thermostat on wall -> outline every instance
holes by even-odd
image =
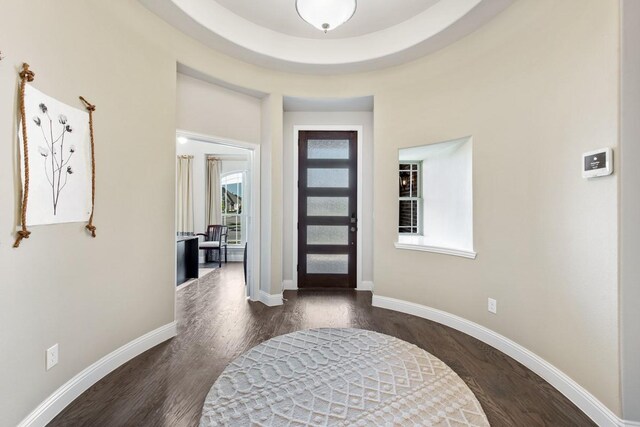
[[[589,152],[583,153],[582,174],[582,178],[588,178],[606,176],[612,173],[613,169],[612,148],[603,148]]]

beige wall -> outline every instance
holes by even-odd
[[[153,44],[120,25],[112,10],[96,1],[2,1],[0,35],[3,60],[0,64],[0,325],[0,426],[14,426],[51,393],[83,369],[117,348],[146,333],[174,320],[175,262],[174,257],[175,119],[175,60]],[[16,99],[17,69],[23,61],[28,62],[36,74],[35,87],[70,105],[82,108],[77,96],[82,95],[97,105],[95,120],[97,166],[96,240],[88,236],[82,223],[33,227],[31,237],[17,249],[12,248],[16,219],[18,165],[16,159]],[[45,372],[45,349],[59,342],[60,364]]]
[[[5,156],[0,156],[0,195],[9,201],[0,206],[0,266],[4,272],[0,312],[11,331],[2,330],[3,351],[2,385],[0,413],[11,424],[23,417],[54,389],[101,356],[124,343],[172,319],[174,137],[175,61],[235,85],[271,94],[261,102],[261,163],[272,168],[263,174],[261,207],[271,215],[262,225],[272,251],[264,257],[263,282],[275,293],[282,283],[283,93],[300,97],[338,97],[375,95],[374,202],[374,276],[376,293],[442,309],[497,331],[554,364],[620,415],[617,262],[618,175],[589,181],[580,178],[580,153],[597,147],[618,145],[618,2],[596,0],[519,0],[484,28],[427,58],[392,69],[346,76],[308,76],[280,73],[248,65],[208,49],[165,24],[135,1],[65,0],[57,2],[0,0],[5,18],[0,29],[4,59],[0,64],[0,81],[9,95],[0,99],[0,133]],[[77,225],[40,228],[18,251],[9,248],[15,210],[13,155],[15,68],[22,59],[31,61],[38,76],[37,86],[71,104],[81,92],[98,105],[99,137],[98,240],[86,239]],[[446,140],[468,135],[474,136],[474,195],[476,260],[393,249],[397,217],[396,161],[398,148]],[[43,349],[56,340],[61,343],[61,366],[44,374]],[[138,251],[135,231],[149,228],[168,231],[153,236],[152,250]],[[486,313],[486,297],[498,299],[498,316]],[[16,38],[24,23],[39,36]],[[72,47],[60,60],[60,46]],[[152,155],[153,167],[140,166]],[[60,249],[49,255],[53,244]]]
[[[177,77],[177,96],[176,115],[177,125],[179,129],[209,136],[214,136],[246,142],[255,143],[260,143],[261,99],[247,95],[179,73]]]

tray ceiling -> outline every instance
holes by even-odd
[[[477,29],[511,4],[512,0],[360,0],[355,14],[351,20],[335,30],[325,34],[300,19],[295,10],[295,0],[138,0],[144,5],[176,28],[213,48],[229,55],[254,64],[285,71],[322,74],[342,73],[373,70],[400,64],[424,56],[461,38]]]

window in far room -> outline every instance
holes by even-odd
[[[221,191],[222,201],[221,205],[222,215],[222,224],[228,226],[228,238],[227,240],[229,245],[238,245],[242,244],[243,238],[243,232],[245,221],[243,207],[243,199],[244,195],[243,188],[243,172],[232,172],[221,176]]]
[[[421,230],[420,221],[422,217],[421,211],[422,207],[421,190],[420,162],[400,162],[399,167],[399,221],[398,232],[401,234],[421,234]]]

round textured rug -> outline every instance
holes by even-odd
[[[200,426],[430,426],[489,426],[487,418],[475,396],[458,375],[439,359],[414,345],[393,337],[370,331],[355,329],[313,329],[300,331],[271,339],[246,352],[228,366],[214,384],[205,400]]]

